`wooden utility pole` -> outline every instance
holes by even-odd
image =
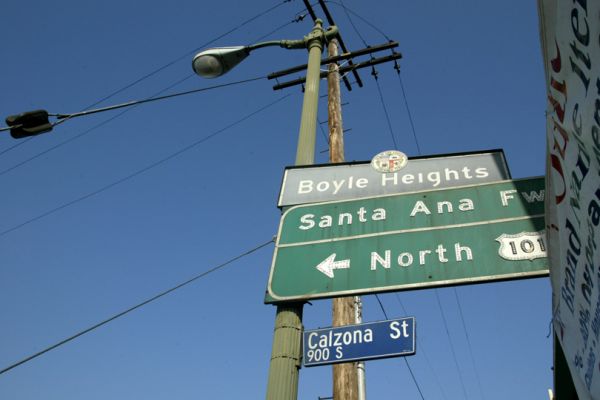
[[[328,115],[329,137],[329,161],[332,163],[344,162],[344,149],[341,104],[339,66],[335,63],[329,64],[328,85]],[[336,400],[358,400],[358,379],[356,363],[342,363],[333,366],[333,398]],[[333,326],[341,326],[355,323],[355,303],[353,297],[333,298]],[[333,39],[328,43],[328,57],[338,56],[338,45],[337,40]]]
[[[328,114],[329,140],[329,162],[336,163],[344,162],[344,148],[341,103],[340,83],[339,66],[335,63],[330,63],[328,66]],[[335,38],[328,43],[328,57],[333,57],[338,55],[338,44]]]

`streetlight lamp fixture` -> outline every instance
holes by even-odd
[[[221,47],[208,49],[199,53],[193,58],[192,67],[196,74],[205,78],[216,78],[226,73],[247,57],[252,50],[263,47],[273,46],[277,46],[289,49],[299,49],[306,48],[306,44],[304,40],[285,40],[281,41],[271,41],[258,43],[253,45],[244,46]]]
[[[196,74],[205,78],[216,78],[226,73],[249,55],[250,51],[247,47],[241,46],[237,46],[235,47],[225,47],[209,49],[199,53],[195,56],[192,62],[193,69]]]

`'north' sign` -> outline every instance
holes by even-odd
[[[506,181],[432,191],[427,191],[338,202],[319,203],[293,207],[287,210],[282,217],[268,284],[267,303],[332,297],[521,278],[547,275],[544,215],[544,178],[529,178],[520,180]]]

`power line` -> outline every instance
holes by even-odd
[[[298,23],[304,20],[304,19],[307,15],[307,13],[303,13],[301,10],[301,12],[297,13],[295,18],[292,20],[278,27],[266,34],[261,36],[253,41],[253,43],[259,42],[290,25],[296,23]]]
[[[72,118],[83,116],[90,114],[99,113],[106,111],[111,111],[116,109],[132,107],[133,108],[141,104],[158,100],[165,98],[181,96],[190,93],[184,92],[163,96],[159,96],[163,93],[175,87],[196,75],[192,73],[181,79],[162,89],[151,96],[145,99],[123,103],[92,110],[87,109],[83,111],[71,114],[50,114],[48,115],[61,118],[51,126],[53,127],[61,124]],[[98,126],[96,126],[67,140],[58,145],[58,147],[84,135],[97,128]],[[99,126],[104,125],[106,122],[114,120],[129,110],[127,110],[118,114],[114,117],[100,123]],[[52,146],[51,148],[43,152],[43,154],[54,149]],[[203,90],[195,89],[199,91]],[[213,88],[208,88],[209,90]]]
[[[421,389],[410,366],[406,357],[402,357],[405,362],[414,383],[420,395],[421,399],[425,400],[421,390]],[[389,318],[378,295],[376,293],[375,296],[383,313],[386,320],[390,319]]]
[[[97,101],[85,109],[88,109],[120,93],[163,70],[188,56],[195,51],[208,45],[222,38],[272,11],[291,0],[284,0],[283,2],[269,8],[244,21],[237,26],[209,41],[197,48],[183,55],[129,84],[124,87]],[[41,152],[35,154],[27,159],[1,171],[0,176],[48,153],[89,133],[111,121],[118,118],[128,111],[125,111],[110,118],[87,130]],[[268,34],[269,35],[295,22],[301,22],[306,15],[298,13],[299,15],[293,20],[277,28]],[[174,87],[195,75],[192,74],[154,94],[152,97],[157,96]],[[1,152],[0,155],[4,154],[34,139],[36,137],[29,137]],[[11,126],[4,128],[0,128],[0,132],[10,130]],[[66,118],[53,125],[54,126],[64,122],[69,118]]]
[[[329,144],[329,140],[328,136],[325,132],[323,126],[324,122],[325,123],[329,121],[320,121],[320,120],[317,115],[317,124],[319,127],[321,134],[323,137],[324,141],[328,144]]]
[[[374,77],[378,91],[380,99],[384,112],[389,130],[394,145],[394,149],[399,149],[396,140],[392,127],[390,119],[380,86],[378,79],[378,74],[374,67],[373,66],[371,75]]]
[[[400,73],[400,68],[397,62],[395,60],[394,68],[397,72],[399,82],[411,129],[416,146],[418,155],[422,155],[422,154],[419,142],[407,97]],[[483,391],[475,363],[472,351],[472,347],[469,338],[468,333],[462,312],[461,304],[455,289],[454,288],[457,303],[461,317],[463,330],[467,338],[467,342],[472,363],[475,371],[479,389],[483,395]],[[456,357],[449,334],[444,310],[441,305],[437,291],[436,289],[435,292],[446,330],[451,345],[451,349],[454,360],[457,365],[457,369],[459,373],[462,386],[466,398],[466,393],[458,365],[456,361]],[[385,110],[389,128],[394,140],[394,137],[389,119],[382,94],[382,92],[377,79],[377,74],[375,71],[374,75],[377,85],[381,101]],[[365,45],[367,45],[363,37],[360,33],[350,17],[348,8],[341,2],[338,4],[343,7],[352,26]],[[379,32],[387,39],[389,39],[387,35],[354,12],[354,14]]]
[[[165,88],[148,98],[140,100],[136,100],[105,107],[94,109],[89,109],[82,111],[68,114],[54,113],[47,113],[47,116],[54,117],[58,120],[50,124],[52,128],[53,128],[71,119],[82,116],[111,111],[118,109],[131,107],[146,103],[172,98],[220,87],[220,84],[214,87],[197,89],[163,96],[158,96],[162,93],[180,84],[195,75],[194,74],[190,74],[182,79],[181,79]],[[22,125],[12,125],[12,126],[0,128],[0,132],[22,127]],[[251,79],[249,80],[255,80],[262,79],[262,77]],[[245,81],[231,83],[245,83]],[[11,149],[9,149],[1,153],[2,154]],[[83,135],[76,135],[77,138]],[[225,84],[225,86],[229,86],[231,84]],[[32,138],[31,136],[25,142]]]
[[[103,102],[149,78],[176,63],[187,58],[191,54],[232,33],[259,18],[273,11],[286,3],[290,2],[292,0],[285,0],[260,12],[244,21],[222,34],[189,51],[173,60],[154,70],[112,93],[97,101],[93,104],[85,108],[91,108]]]
[[[76,117],[123,108],[146,103],[194,93],[205,90],[207,89],[197,89],[179,93],[156,97],[151,97],[146,99],[128,102],[92,110],[87,109],[80,112],[69,114],[57,114],[52,116],[54,116],[61,120],[52,125],[55,126],[59,124],[64,120]],[[255,40],[257,42],[273,34],[294,23],[297,23],[303,20],[307,14],[299,14],[295,19],[284,24]],[[261,77],[227,84],[218,85],[212,88],[224,87],[239,83],[249,82],[255,80],[264,79]],[[177,82],[176,85],[195,75],[193,73],[182,80]],[[10,129],[10,127],[0,129],[0,131],[3,130]],[[186,58],[190,51],[184,55]],[[269,11],[275,8],[273,6]],[[95,105],[104,100],[95,103]],[[116,95],[119,92],[115,92]],[[89,108],[94,105],[87,107]]]
[[[397,71],[397,74],[399,81],[402,93],[410,124],[414,139],[416,144],[418,155],[422,155],[414,124],[408,101],[403,83],[401,77],[400,73],[400,69],[397,62],[394,67]]]
[[[394,69],[396,69],[403,97],[413,136],[417,149],[418,155],[422,155],[419,142],[413,120],[405,90],[400,74],[400,69],[396,61],[395,62]],[[373,66],[372,73],[376,82],[379,95],[384,111],[391,136],[395,146],[397,147],[389,116],[378,79],[378,74]],[[451,347],[452,354],[459,373],[461,384],[466,397],[466,392],[460,369],[458,369],[455,352],[449,334],[445,314],[440,302],[437,290],[435,290],[438,303]],[[359,31],[353,21],[350,15],[350,11],[341,0],[340,3],[332,2],[332,3],[340,5],[344,10],[352,27],[366,46],[369,46]],[[373,25],[356,13],[352,12],[355,15],[382,34],[385,38],[389,40],[389,37],[375,26]],[[467,333],[466,326],[463,318],[463,328],[466,335]],[[473,360],[470,342],[468,339],[469,351]],[[460,299],[456,298],[459,309],[460,311],[461,309]],[[477,377],[480,389],[481,391],[481,386],[478,375]]]
[[[402,80],[400,74],[400,68],[396,60],[394,62],[394,68],[397,72],[399,81],[413,136],[417,149],[418,155],[421,155],[421,151],[408,101]],[[372,74],[376,82],[379,95],[384,111],[391,136],[395,146],[398,148],[396,142],[391,123],[380,85],[378,79],[378,74],[373,66]],[[449,334],[445,314],[440,302],[437,290],[435,290],[438,303],[451,347],[452,354],[459,373],[461,384],[466,397],[466,392],[460,369],[458,369],[455,352]],[[365,46],[369,46],[354,23],[349,10],[345,5],[342,0],[339,3],[331,2],[342,7],[351,25],[359,37],[363,42]],[[378,28],[356,13],[351,12],[376,30],[389,40],[388,36]],[[458,297],[456,299],[460,311],[461,307]],[[463,319],[463,327],[466,335],[466,326]],[[482,385],[479,383],[480,391]],[[470,342],[468,340],[470,352]],[[442,394],[445,395],[442,390]]]
[[[0,375],[5,373],[40,356],[96,329],[152,302],[185,286],[210,274],[230,264],[263,248],[274,241],[272,239],[255,247],[216,266],[193,277],[144,301],[94,325],[75,334],[55,344],[48,347],[13,364],[0,370]]]
[[[437,374],[433,368],[431,362],[423,345],[418,336],[416,338],[420,353],[423,355],[428,367],[432,373],[437,386],[441,393],[443,398],[447,399],[446,394],[440,382],[439,378]],[[395,297],[399,304],[404,314],[405,315],[409,315],[402,302],[397,292],[396,291]]]
[[[172,98],[196,93],[209,90],[227,87],[259,80],[267,78],[262,76],[260,77],[252,78],[244,80],[217,85],[205,88],[201,88],[162,96],[152,97],[140,100],[130,101],[128,102],[110,106],[69,114],[55,114],[56,118],[61,120],[54,124],[55,125],[65,122],[65,120],[77,117],[89,115],[138,105]],[[192,74],[183,80],[186,80],[195,74]],[[180,80],[177,84],[181,83]]]
[[[380,85],[378,79],[378,73],[373,65],[371,74],[375,80],[379,95],[386,119],[388,127],[395,149],[398,149],[398,145],[393,131],[387,107],[385,103]],[[349,9],[341,2],[337,4],[342,7],[352,27],[363,43],[365,47],[370,47],[366,41],[355,25],[349,13]],[[395,62],[396,66],[397,64],[396,60]]]
[[[135,107],[128,108],[121,112],[95,125],[88,129],[83,131],[78,134],[71,137],[63,141],[24,160],[12,166],[0,171],[0,176],[1,176],[44,155],[71,142],[76,140],[86,135],[116,119],[135,108]],[[179,84],[184,80],[189,78],[190,76],[178,81],[166,88],[155,94],[155,96],[160,94],[169,89]],[[26,141],[33,139],[35,137],[29,137]]]
[[[441,303],[437,289],[433,289],[436,297],[439,308],[440,309],[444,325],[450,346],[452,356],[459,376],[459,380],[463,391],[464,397],[465,399],[469,398],[467,396],[465,385],[463,379],[462,373],[459,366],[456,355],[453,343],[450,336],[447,322]]]
[[[34,137],[29,137],[31,138],[28,138],[18,142],[12,146],[0,152],[0,156],[14,149],[15,148],[20,146],[24,144],[33,138]],[[8,127],[5,127],[7,128],[0,129],[0,133],[2,131],[10,130],[12,128]]]
[[[472,350],[472,346],[470,340],[463,313],[462,308],[456,288],[454,286],[453,291],[454,289],[455,298],[457,303],[462,324],[468,345],[469,353],[474,370],[480,393],[481,399],[485,399],[484,391],[483,391],[478,371],[473,354]]]
[[[351,13],[381,34],[385,38],[390,41],[390,39],[385,33],[357,13],[352,11],[340,0],[340,2],[330,1],[325,0],[326,2],[330,2],[339,6],[342,7],[352,27],[365,46],[369,46],[366,41],[354,23],[353,18],[349,15]],[[418,155],[422,155],[413,120],[405,90],[400,74],[400,68],[395,60],[394,64],[394,68],[397,72],[400,85],[411,128],[416,145]]]
[[[344,4],[341,2],[334,1],[330,0],[325,0],[326,3],[330,3],[338,6],[343,8],[348,16],[349,15],[348,13],[352,14],[359,19],[375,30],[388,40],[392,40],[374,24],[370,22],[363,17],[359,14],[353,11]]]
[[[253,43],[259,42],[290,25],[296,22],[298,22],[301,20],[295,21],[297,20],[292,20],[276,28],[268,33],[261,36],[253,41]]]
[[[359,37],[363,43],[365,47],[369,47],[366,41],[359,31],[354,23],[353,19],[351,18],[347,8],[344,3],[340,0],[340,3],[343,8],[343,10],[347,17],[353,29]]]
[[[280,102],[292,94],[288,94],[262,107],[226,126],[202,138],[163,158],[120,179],[91,192],[77,198],[36,216],[17,225],[0,232],[0,238],[22,227],[46,217],[75,204],[92,197],[116,186],[152,169],[188,151],[202,143],[233,127]]]
[[[191,54],[232,33],[253,21],[273,11],[284,4],[289,2],[292,0],[283,0],[283,1],[262,11],[250,18],[242,22],[233,28],[201,45],[154,70],[128,84],[104,97],[96,101],[83,109],[85,110],[95,106],[105,101],[151,77],[180,61],[186,58]],[[1,155],[9,151],[34,139],[34,137],[30,137],[19,144],[10,147],[0,153]],[[0,132],[6,131],[11,129],[11,127],[1,127]],[[163,89],[161,92],[169,89]]]
[[[59,121],[55,125],[65,122],[71,118],[100,112],[109,111],[120,108],[127,108],[126,110],[72,137],[32,156],[12,166],[0,171],[1,176],[50,152],[88,134],[96,129],[121,116],[134,107],[141,104],[154,101],[166,99],[173,97],[196,93],[235,85],[242,84],[264,79],[264,77],[260,77],[254,78],[212,86],[174,94],[158,97],[159,94],[179,84],[195,74],[191,74],[169,86],[148,99],[125,103],[119,105],[102,108],[101,109],[85,111],[69,115],[60,115],[65,117]]]
[[[373,66],[371,74],[374,77],[380,99],[384,112],[389,130],[395,149],[398,149],[398,147],[392,127],[391,122],[387,108],[378,79],[378,73]],[[332,2],[336,4],[340,5],[343,9],[351,25],[356,33],[363,43],[365,47],[370,47],[359,31],[350,15],[350,11],[341,0],[340,3]],[[408,368],[412,378],[420,394],[422,399],[424,399],[423,395],[412,370],[406,358],[403,358]],[[382,303],[378,295],[376,293],[376,298],[386,319],[388,318]],[[436,375],[436,381],[445,399],[445,394],[442,389],[438,379]],[[382,32],[377,28],[369,23],[372,26],[389,40],[389,37]],[[429,360],[427,361],[432,370]],[[403,308],[403,307],[398,297],[397,298]],[[362,19],[358,14],[354,13],[356,15]],[[396,60],[395,63],[397,65]]]
[[[394,68],[397,72],[399,82],[411,129],[416,146],[418,155],[422,155],[420,146],[408,100],[401,76],[400,72],[400,68],[395,60]],[[454,290],[457,304],[461,318],[463,330],[467,338],[467,342],[472,363],[474,368],[479,389],[483,397],[483,392],[480,379],[477,370],[474,359],[471,345],[463,315],[460,301],[455,288]],[[366,42],[352,21],[347,8],[343,3],[340,3],[346,13],[348,18],[356,32],[366,45]],[[437,291],[436,289],[435,292],[440,309],[449,339],[450,340],[446,320],[445,313],[441,305]],[[358,17],[381,33],[385,38],[389,39],[387,35],[371,24],[359,15],[355,13],[354,14]],[[378,83],[378,88],[380,97],[385,109],[381,90]],[[452,353],[456,364],[456,357],[452,346],[452,342],[450,341]],[[461,383],[463,386],[463,392],[465,389],[461,374]],[[388,119],[388,124],[391,132],[391,126]],[[376,80],[377,82],[377,76],[375,73]]]

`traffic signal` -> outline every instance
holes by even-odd
[[[11,128],[10,131],[11,136],[16,139],[32,136],[51,131],[53,126],[49,121],[49,115],[47,111],[43,110],[37,110],[9,116],[5,120],[7,125]]]

